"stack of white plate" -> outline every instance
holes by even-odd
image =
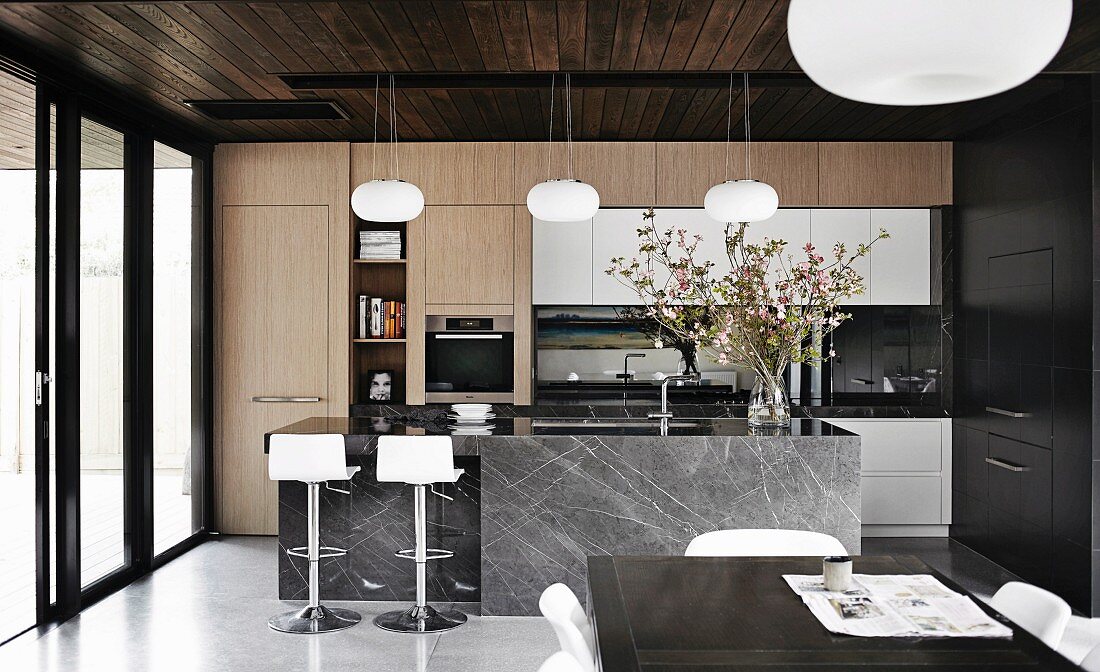
[[[491,421],[496,417],[490,404],[466,403],[460,403],[451,405],[451,410],[448,416],[451,421],[450,429],[458,433],[470,434],[487,433],[496,426]]]

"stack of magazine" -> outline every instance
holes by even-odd
[[[842,592],[832,592],[825,589],[822,576],[806,575],[783,575],[784,579],[829,632],[864,637],[1012,637],[1012,630],[986,613],[969,597],[952,591],[931,575],[876,575],[854,574],[849,589]]]
[[[357,320],[357,339],[398,339],[405,338],[405,303],[400,301],[388,301],[381,298],[374,298],[359,294],[358,301]]]
[[[359,235],[359,259],[379,259],[383,260],[396,259],[401,259],[401,238],[400,231],[386,231],[360,230]]]

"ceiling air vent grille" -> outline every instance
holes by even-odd
[[[302,120],[306,119],[325,120],[342,120],[350,118],[335,102],[325,100],[193,100],[185,103],[191,107],[212,118],[220,120]]]

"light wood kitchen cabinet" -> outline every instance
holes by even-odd
[[[425,208],[425,291],[427,304],[514,304],[515,237],[513,207],[509,206],[429,206]]]
[[[869,255],[871,302],[876,305],[929,305],[931,300],[931,212],[927,209],[872,209],[870,213],[871,234],[877,236],[880,228],[885,228],[891,237],[875,242]]]
[[[663,206],[702,206],[707,190],[726,179],[741,179],[745,177],[744,158],[744,143],[730,143],[727,174],[726,143],[716,142],[669,142],[656,145],[656,204]],[[751,144],[752,177],[765,182],[775,188],[782,206],[809,206],[818,204],[818,142],[755,142]]]
[[[949,180],[951,153],[951,143],[933,142],[821,142],[819,146],[820,168],[820,197],[817,204],[824,206],[931,206],[951,203]]]
[[[517,213],[517,217],[524,216],[532,221],[532,302],[536,305],[591,305],[593,301],[593,219],[574,222],[546,222],[533,217],[522,207],[523,213]]]
[[[599,192],[601,206],[647,206],[655,204],[655,142],[582,142],[573,144],[574,166],[574,177],[592,185]],[[515,144],[515,204],[525,204],[528,191],[535,185],[549,178],[568,177],[568,150],[565,143],[554,142],[550,174],[547,173],[547,143],[528,142]]]
[[[399,177],[418,186],[423,193],[426,205],[478,205],[511,204],[514,185],[514,142],[426,142],[422,143],[398,143]],[[366,172],[364,178],[369,180],[377,165],[376,177],[393,177],[395,172],[391,169],[392,151],[386,143],[356,143],[351,145],[352,161]]]
[[[837,242],[844,243],[846,250],[846,258],[855,253],[859,245],[871,243],[872,235],[870,209],[812,209],[810,213],[811,241],[828,263],[832,258],[832,248]],[[868,305],[872,303],[873,286],[870,285],[870,262],[867,256],[852,261],[852,268],[863,278],[865,290],[862,295],[854,296],[843,301],[843,305]]]
[[[276,534],[278,483],[268,480],[263,445],[264,433],[311,416],[342,412],[346,405],[330,406],[328,354],[330,302],[328,292],[329,207],[325,206],[222,206],[215,248],[216,288],[215,306],[217,343],[215,351],[216,472],[219,531],[225,533]]]

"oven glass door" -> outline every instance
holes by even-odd
[[[513,366],[514,340],[512,333],[457,333],[453,332],[441,333],[431,332],[426,335],[426,388],[427,392],[440,391],[469,392],[514,392]]]

